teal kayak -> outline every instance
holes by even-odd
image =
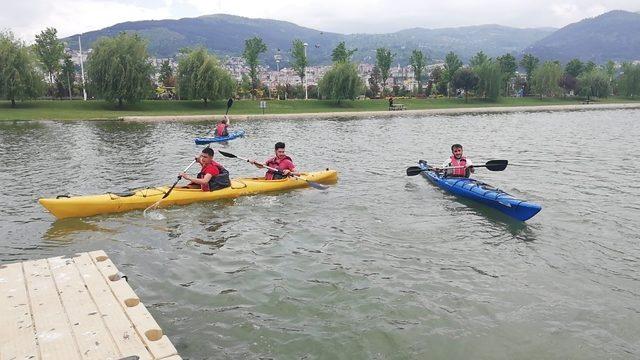
[[[229,141],[235,139],[239,137],[243,137],[245,133],[243,129],[239,129],[229,133],[227,136],[217,137],[203,137],[195,138],[194,140],[197,145],[201,145],[218,142],[222,142]]]
[[[525,221],[536,215],[543,208],[539,205],[525,200],[518,199],[503,191],[492,186],[472,178],[456,177],[447,177],[437,172],[429,170],[430,168],[426,161],[421,160],[418,165],[424,170],[420,173],[428,180],[439,187],[455,195],[482,203],[520,221]]]

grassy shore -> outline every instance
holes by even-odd
[[[158,101],[150,100],[132,105],[126,105],[120,110],[113,104],[97,100],[86,101],[76,100],[37,100],[33,101],[17,102],[15,108],[11,108],[9,101],[0,101],[0,120],[76,120],[99,119],[115,119],[125,116],[199,115],[222,114],[226,106],[226,101],[210,102],[207,106],[201,101]],[[440,99],[396,99],[395,103],[403,103],[408,110],[495,107],[529,106],[582,104],[582,99],[528,98],[503,98],[495,102],[473,99],[468,100],[453,98],[442,98]],[[268,100],[265,113],[270,114],[318,113],[335,112],[388,111],[388,101],[384,99],[370,100],[342,101],[339,105],[334,101],[302,100]],[[249,100],[239,100],[234,103],[231,114],[241,115],[260,114],[259,101]],[[603,104],[640,102],[640,101],[614,97],[595,101]]]

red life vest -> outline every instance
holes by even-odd
[[[218,123],[216,127],[216,136],[219,137],[228,136],[227,125],[222,123]]]
[[[269,159],[265,162],[266,166],[274,168],[281,171],[286,170],[291,170],[295,167],[292,160],[289,156],[285,155],[284,158],[280,159],[276,156]],[[286,177],[280,173],[270,170],[269,169],[265,175],[265,180],[271,180],[282,179]],[[286,166],[282,166],[282,162],[288,159],[292,166],[290,168]]]
[[[461,157],[460,159],[456,159],[454,155],[453,154],[450,158],[450,165],[454,167],[451,172],[451,176],[460,177],[465,177],[466,175],[466,164],[467,162],[465,157]]]

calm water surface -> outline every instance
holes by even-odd
[[[190,139],[207,131],[206,123],[133,124],[117,122],[0,122],[0,264],[101,249],[128,275],[132,286],[185,359],[417,359],[509,359],[518,358],[627,359],[640,357],[640,191],[637,150],[640,145],[640,110],[476,115],[353,120],[257,121],[238,123],[249,135],[224,147],[239,156],[264,159],[271,155],[274,142],[283,140],[300,170],[317,170],[329,167],[339,170],[339,183],[326,192],[309,189],[163,209],[164,220],[145,219],[140,211],[114,215],[57,221],[37,204],[37,197],[105,192],[170,183],[200,149]],[[420,159],[442,162],[454,142],[465,144],[465,153],[476,162],[507,158],[512,164],[503,173],[477,169],[477,177],[514,195],[540,203],[544,210],[524,225],[496,212],[450,196],[419,177],[405,177],[404,170]],[[257,176],[261,171],[238,160],[218,158],[235,176]]]

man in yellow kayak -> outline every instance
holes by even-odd
[[[455,177],[469,177],[471,173],[474,173],[473,163],[470,160],[463,156],[463,146],[459,144],[453,144],[451,147],[452,154],[449,159],[445,160],[442,166],[443,169],[436,169],[439,170],[443,170],[446,176]]]
[[[196,160],[202,167],[196,178],[193,177],[183,172],[178,175],[192,183],[186,186],[188,188],[199,188],[203,191],[212,191],[222,189],[231,186],[231,184],[228,171],[220,164],[213,160],[214,154],[214,150],[208,147],[207,146]]]
[[[268,170],[265,175],[265,180],[276,180],[285,178],[290,175],[300,175],[297,171],[295,166],[291,158],[285,154],[285,145],[282,141],[275,144],[275,156],[265,161],[264,165],[278,170],[278,173],[272,170]],[[250,161],[250,162],[259,168],[263,168],[263,165],[254,160]]]

